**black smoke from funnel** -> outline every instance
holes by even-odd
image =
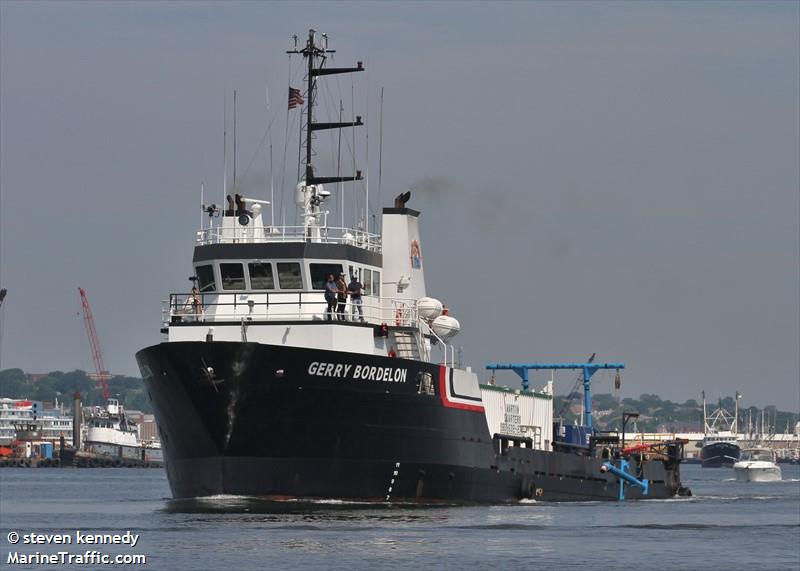
[[[455,182],[445,177],[426,177],[410,185],[411,192],[416,196],[438,202],[445,199],[445,195],[453,193],[463,194],[463,189],[459,188]]]
[[[486,245],[491,244],[506,251],[518,250],[518,255],[525,255],[529,248],[527,239],[532,235],[532,227],[540,227],[551,222],[543,212],[537,210],[538,200],[532,185],[531,193],[522,200],[511,198],[506,183],[477,183],[473,186],[465,186],[450,178],[442,176],[428,176],[410,185],[417,207],[435,219],[445,217],[449,220],[466,225],[480,236]],[[536,247],[546,252],[551,259],[562,259],[568,257],[574,246],[568,227],[557,227],[544,237]]]

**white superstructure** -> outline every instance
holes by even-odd
[[[456,352],[447,342],[459,332],[459,322],[442,309],[442,301],[427,297],[418,220],[419,212],[404,207],[411,193],[399,196],[394,208],[383,209],[382,237],[355,228],[327,227],[324,206],[329,195],[318,187],[298,185],[297,193],[305,224],[300,227],[272,227],[265,224],[260,201],[237,195],[229,200],[227,211],[208,206],[212,226],[198,231],[193,263],[196,291],[172,295],[164,307],[164,332],[170,342],[206,340],[241,341],[387,356],[394,355],[455,366]],[[324,292],[328,276],[341,277],[348,286],[352,277],[362,285],[360,310],[348,294],[344,314],[329,314]],[[388,335],[375,335],[375,325],[391,329]],[[420,314],[417,305],[422,300],[424,311]]]

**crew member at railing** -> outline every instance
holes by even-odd
[[[353,275],[349,284],[347,287],[347,292],[350,296],[351,300],[351,319],[355,322],[355,314],[357,309],[359,315],[359,319],[362,323],[364,322],[363,311],[363,302],[362,298],[363,286],[357,279],[355,275]]]
[[[340,273],[336,282],[338,306],[337,311],[337,321],[346,321],[346,312],[345,314],[347,299],[347,285],[345,281],[345,273]]]
[[[192,294],[191,299],[192,307],[194,315],[200,315],[202,312],[202,304],[201,297],[198,290],[196,286],[193,286],[191,294]]]
[[[325,287],[325,301],[327,302],[326,317],[328,321],[332,321],[334,313],[337,311],[337,296],[338,290],[335,283],[333,274],[329,274]]]
[[[186,299],[181,310],[178,311],[185,314],[193,314],[198,315],[202,314],[202,304],[199,292],[196,286],[194,286],[190,294]],[[176,304],[179,302],[176,298]]]

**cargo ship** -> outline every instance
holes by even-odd
[[[176,499],[228,494],[275,499],[347,499],[383,502],[510,502],[527,499],[562,501],[668,497],[687,492],[680,482],[681,441],[646,449],[626,450],[617,436],[592,430],[589,379],[597,369],[625,367],[618,363],[491,365],[519,372],[523,384],[517,390],[481,382],[450,342],[461,326],[441,302],[427,294],[419,212],[408,207],[411,192],[399,194],[391,206],[383,208],[379,233],[366,214],[351,227],[328,225],[329,189],[363,179],[359,170],[346,176],[320,176],[312,162],[314,133],[361,126],[360,116],[337,122],[318,122],[313,108],[319,96],[318,82],[331,75],[362,72],[363,64],[342,68],[328,66],[328,38],[311,30],[304,45],[288,51],[301,57],[306,74],[305,90],[289,87],[289,108],[303,108],[305,119],[305,170],[293,193],[302,224],[276,226],[266,210],[273,202],[229,193],[223,206],[202,204],[209,219],[195,236],[191,292],[171,294],[164,308],[163,341],[138,352],[136,358],[157,419],[169,483]],[[528,370],[569,367],[584,374],[586,441],[570,442],[554,427],[552,388],[530,389]]]

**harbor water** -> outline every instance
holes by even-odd
[[[129,567],[144,569],[488,569],[661,569],[665,570],[800,569],[800,466],[783,466],[783,481],[770,483],[736,483],[732,469],[704,469],[696,465],[683,466],[683,479],[695,496],[662,501],[561,503],[532,502],[498,506],[396,506],[325,502],[306,504],[228,497],[189,501],[173,501],[163,470],[124,469],[0,469],[0,553],[5,567],[10,553],[84,553],[88,548],[109,554],[143,554],[148,563]],[[9,534],[124,534],[129,531],[140,536],[137,545],[30,545],[9,543]],[[16,565],[7,568],[51,569],[59,565]],[[81,568],[77,563],[64,568]]]

